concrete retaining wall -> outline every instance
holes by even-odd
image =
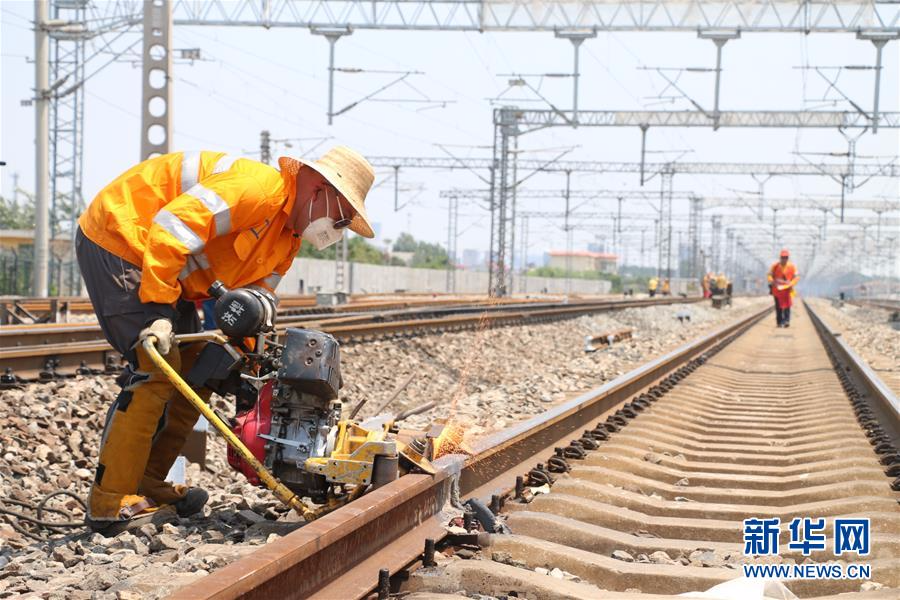
[[[447,271],[441,270],[353,263],[348,263],[344,274],[349,293],[383,293],[401,290],[415,292],[427,292],[486,293],[488,288],[488,273],[459,270],[455,272],[455,290],[448,289]],[[300,258],[295,260],[291,268],[278,287],[278,292],[284,294],[309,293],[317,288],[326,291],[333,291],[335,284],[335,261]],[[535,293],[545,290],[549,293],[566,293],[567,281],[561,278],[526,277],[517,279],[514,283],[515,293]],[[571,293],[596,294],[605,294],[610,292],[611,283],[607,281],[572,279],[570,289]]]

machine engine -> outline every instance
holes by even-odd
[[[229,290],[216,281],[209,293],[217,298],[215,310],[217,321],[229,342],[209,343],[204,348],[187,378],[192,387],[206,386],[222,395],[234,394],[238,411],[230,422],[233,433],[262,465],[297,496],[307,496],[318,505],[328,503],[346,493],[343,486],[348,484],[360,490],[390,482],[399,477],[399,442],[391,435],[393,420],[362,426],[354,421],[342,420],[338,392],[342,385],[339,345],[334,336],[318,331],[289,327],[277,344],[274,339],[274,297],[260,290],[245,288]],[[228,463],[254,484],[261,485],[259,473],[229,444]]]
[[[235,432],[265,466],[290,489],[296,493],[309,494],[315,502],[322,503],[329,483],[324,475],[309,472],[306,467],[306,459],[329,456],[333,450],[342,407],[337,398],[341,380],[338,342],[331,336],[321,332],[298,329],[288,329],[276,381],[267,383],[260,394],[256,406],[236,416]],[[248,474],[242,460],[232,451],[229,455],[229,462],[236,468]]]

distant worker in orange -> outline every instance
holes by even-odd
[[[671,295],[671,292],[670,281],[667,277],[663,282],[662,286],[661,293],[663,296],[667,296]]]
[[[720,272],[716,278],[716,287],[718,290],[719,294],[724,294],[726,291],[728,283],[728,280],[724,273],[725,272]]]
[[[702,278],[701,283],[702,291],[702,295],[704,299],[709,298],[711,295],[710,288],[709,273],[706,273]]]
[[[792,303],[792,299],[795,294],[795,287],[800,278],[797,268],[789,259],[789,253],[787,249],[783,249],[780,254],[780,259],[770,267],[767,277],[770,291],[774,298],[775,302],[777,327],[790,327],[790,310]]]

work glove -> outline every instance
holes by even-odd
[[[147,327],[142,330],[139,335],[139,343],[143,343],[148,337],[152,336],[156,338],[155,346],[161,355],[167,355],[170,351],[175,341],[172,322],[168,319],[160,318],[155,320]]]

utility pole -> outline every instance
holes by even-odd
[[[579,55],[580,48],[585,39],[595,38],[597,34],[596,30],[591,29],[586,31],[556,31],[556,38],[569,39],[573,46],[574,54],[573,77],[573,82],[572,121],[577,128],[579,118],[578,111],[579,82],[580,76]]]
[[[618,206],[617,215],[613,232],[614,234],[614,251],[617,255],[620,253],[621,235],[622,211],[622,204],[623,200],[622,196],[617,198]]]
[[[518,136],[517,112],[510,108],[501,108],[494,111],[494,152],[493,164],[498,173],[491,172],[491,255],[489,268],[490,296],[504,296],[509,292],[510,266],[509,262],[511,233],[510,229],[511,213],[509,204],[510,190],[516,183],[513,179],[512,172],[513,166],[510,160],[510,138]]]
[[[701,272],[702,268],[700,255],[702,234],[702,220],[703,200],[697,196],[690,199],[689,222],[689,229],[688,233],[690,248],[690,265],[689,276],[696,280],[701,278]]]
[[[518,182],[518,173],[517,169],[518,163],[518,136],[514,136],[513,141],[512,174],[512,191],[509,230],[510,241],[509,244],[509,265],[508,290],[510,294],[514,293],[515,251],[515,239],[516,209]]]
[[[729,278],[733,280],[734,274],[734,244],[735,240],[733,228],[726,228],[726,246],[725,271]]]
[[[399,209],[399,173],[400,165],[393,165],[394,174],[393,178],[394,188],[394,210],[396,213]]]
[[[566,233],[566,258],[565,262],[566,268],[566,293],[568,296],[571,292],[572,262],[573,243],[572,234],[572,229],[569,224],[570,210],[570,178],[571,172],[567,170],[566,175],[565,202],[565,212],[564,229]]]
[[[780,208],[775,208],[773,207],[772,238],[773,249],[777,252],[779,243],[778,245],[777,225],[778,223],[777,218],[777,214]]]
[[[681,258],[683,253],[682,250],[682,233],[683,233],[680,229],[677,233],[678,240],[677,249],[677,254],[678,260],[676,266],[676,273],[679,278],[683,277],[682,268],[682,260]]]
[[[343,235],[341,240],[340,251],[335,247],[335,291],[350,291],[346,289],[346,282],[345,271],[347,267],[348,253],[348,239],[347,235]]]
[[[660,206],[659,215],[658,238],[659,245],[658,250],[658,276],[661,277],[665,265],[665,276],[671,278],[672,221],[672,204],[673,196],[672,189],[674,172],[670,164],[661,174]]]
[[[271,164],[271,139],[269,130],[262,130],[260,136],[260,160],[265,164]]]
[[[646,228],[642,228],[640,231],[641,235],[640,248],[640,267],[645,267],[645,238]]]
[[[720,91],[720,85],[722,70],[722,51],[723,47],[727,41],[740,38],[740,30],[733,31],[724,31],[708,32],[700,31],[697,36],[702,39],[711,39],[714,43],[716,47],[716,62],[715,73],[713,118],[714,122],[713,129],[718,130],[721,113],[719,109]]]
[[[348,27],[341,28],[317,27],[311,29],[311,33],[315,35],[323,35],[329,43],[328,89],[328,110],[327,115],[328,121],[328,125],[332,125],[334,114],[334,74],[336,69],[334,65],[335,59],[335,45],[340,38],[346,35],[352,35],[352,30]]]
[[[34,4],[35,10],[35,162],[35,221],[32,295],[38,297],[46,297],[48,293],[49,261],[49,133],[49,41],[47,26],[49,5],[47,0],[36,0]]]
[[[156,155],[170,152],[172,131],[172,45],[173,33],[172,4],[171,0],[144,1],[143,28],[141,146],[141,162]],[[156,110],[151,107],[151,103],[159,99]]]
[[[457,254],[458,222],[458,197],[450,197],[448,204],[448,239],[447,243],[448,263],[446,282],[446,291],[449,293],[455,293],[456,289],[456,280],[455,276],[456,272]]]
[[[720,272],[722,269],[721,261],[722,257],[721,248],[721,239],[722,215],[713,215],[712,220],[712,241],[711,245],[712,263],[712,272]]]
[[[522,222],[521,249],[522,273],[521,282],[522,280],[521,291],[523,293],[527,293],[528,254],[528,233],[529,235],[528,214],[522,216],[521,224]]]

